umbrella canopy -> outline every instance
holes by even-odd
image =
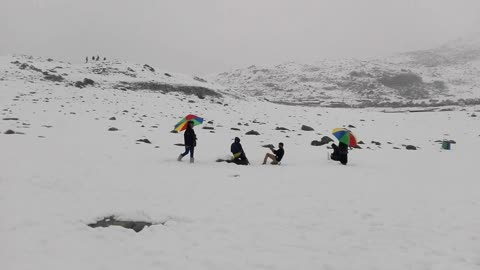
[[[204,119],[199,117],[192,114],[189,114],[179,121],[175,126],[175,130],[178,132],[185,130],[187,127],[188,122],[191,121],[194,123],[194,127],[203,123]]]
[[[333,130],[332,133],[339,141],[351,147],[356,147],[357,145],[357,140],[351,131],[347,129],[343,128],[337,128]]]

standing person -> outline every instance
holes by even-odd
[[[190,163],[194,163],[194,149],[196,146],[196,142],[197,138],[195,133],[193,129],[194,123],[193,121],[189,121],[187,125],[187,127],[184,133],[184,137],[185,151],[184,153],[180,154],[177,160],[181,161],[183,157],[190,153]]]
[[[85,60],[87,61],[84,63],[88,63],[88,55]]]
[[[348,161],[348,145],[340,141],[338,147],[336,144],[332,143],[332,145],[331,145],[334,151],[331,155],[330,157],[332,160],[339,161],[341,164],[346,165],[347,165]]]
[[[276,165],[280,163],[284,155],[284,145],[281,141],[278,145],[279,150],[275,150],[273,146],[271,147],[270,148],[273,154],[269,153],[266,154],[263,162],[262,165],[265,165],[267,161],[268,158],[272,159],[272,160],[271,164]]]
[[[232,159],[229,161],[226,162],[232,162],[238,165],[248,165],[250,164],[248,160],[241,144],[240,143],[240,138],[236,137],[235,137],[234,141],[231,145],[231,152],[233,155]]]
[[[100,58],[99,55],[97,55],[96,60],[97,61],[99,61]]]

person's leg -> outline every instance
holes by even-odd
[[[265,156],[264,160],[262,164],[265,165],[268,159],[269,158],[275,161],[276,161],[276,157],[272,154],[271,153],[267,153]]]
[[[186,156],[189,152],[190,151],[190,147],[189,146],[185,146],[185,153],[184,151],[181,155],[182,157]]]
[[[341,164],[346,165],[347,165],[348,159],[348,158],[347,154],[343,154],[340,156],[340,160]]]
[[[190,149],[190,163],[194,163],[194,146],[191,146]]]
[[[189,150],[189,147],[187,146],[185,146],[185,152],[180,154],[178,158],[177,157],[177,161],[181,161],[183,157],[184,157],[188,154]]]
[[[238,159],[234,161],[236,163],[234,164],[241,165],[247,165],[249,164],[248,159]]]
[[[271,163],[272,165],[276,165],[280,163],[279,162],[276,157],[277,156],[272,155],[271,157],[272,161]]]
[[[268,152],[265,156],[262,164],[265,165],[270,154]]]

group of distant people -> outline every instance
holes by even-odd
[[[100,57],[98,54],[96,57],[94,56],[91,57],[91,61],[100,61]],[[85,59],[85,63],[88,63],[89,59],[88,55]],[[103,57],[103,61],[105,61],[108,59],[105,57]]]
[[[194,163],[194,150],[196,146],[197,137],[193,128],[194,126],[194,122],[189,120],[184,135],[184,141],[185,151],[178,156],[177,161],[181,161],[186,156],[190,153],[190,163]],[[226,160],[222,159],[217,160],[218,163],[224,161],[228,163],[233,163],[239,165],[251,165],[240,142],[240,138],[236,137],[230,148],[232,154],[231,158]],[[276,149],[271,145],[267,146],[271,149],[271,153],[266,153],[262,165],[267,164],[268,158],[272,160],[269,164],[275,165],[279,165],[285,154],[284,145],[281,141],[278,145],[278,149]],[[332,160],[339,161],[341,164],[346,165],[348,161],[348,145],[340,142],[338,146],[336,144],[332,144],[333,153],[329,156]]]

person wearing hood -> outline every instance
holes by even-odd
[[[232,159],[228,162],[232,162],[238,165],[248,165],[250,164],[247,158],[242,146],[240,142],[240,138],[236,137],[235,137],[234,141],[231,145],[231,152],[233,155]]]
[[[187,125],[187,127],[184,133],[184,137],[185,151],[184,153],[180,154],[177,160],[181,161],[183,157],[190,153],[190,163],[194,163],[194,149],[196,145],[197,138],[193,128],[194,124],[193,121],[189,121]]]

